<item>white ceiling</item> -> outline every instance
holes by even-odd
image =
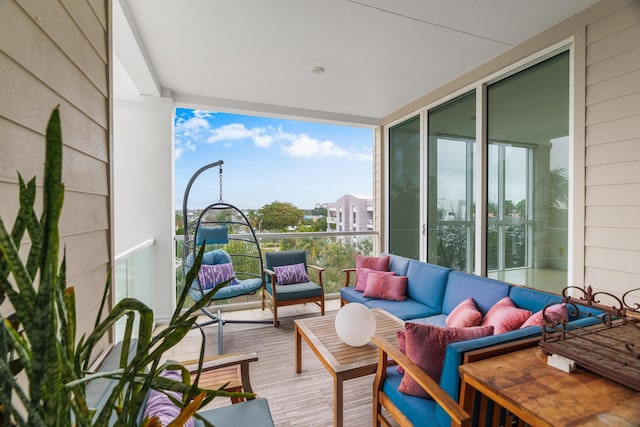
[[[117,57],[116,90],[137,87],[140,93],[155,95],[168,89],[178,104],[288,116],[296,116],[374,125],[383,117],[544,30],[594,4],[596,0],[200,0],[119,0],[125,13],[114,11],[114,50]],[[325,67],[323,75],[311,72],[317,66]],[[134,37],[139,41],[137,50]]]

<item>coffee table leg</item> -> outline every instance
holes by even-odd
[[[343,382],[341,377],[335,376],[334,379],[334,427],[343,427]]]
[[[302,368],[301,345],[301,336],[300,331],[297,325],[295,325],[295,369],[296,373],[301,373]]]

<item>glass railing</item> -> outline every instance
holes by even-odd
[[[152,308],[153,298],[153,250],[154,240],[150,239],[120,254],[115,257],[114,295],[116,303],[127,297],[135,298]],[[116,342],[122,339],[126,320],[125,317],[116,324],[115,332],[116,334]],[[134,326],[135,335],[137,335],[137,322]]]
[[[336,295],[344,284],[344,275],[342,269],[355,267],[355,254],[368,255],[373,255],[373,249],[378,247],[378,231],[368,231],[366,232],[321,232],[299,233],[261,233],[257,234],[263,256],[267,252],[290,250],[304,250],[307,254],[307,262],[324,268],[323,281],[326,297]],[[176,290],[178,294],[182,291],[184,284],[184,273],[181,265],[183,236],[176,236]],[[239,308],[245,307],[250,303],[254,304],[261,300],[260,292],[259,294],[242,296],[227,300],[217,300],[216,305],[239,304]],[[310,279],[318,279],[314,272],[310,271]]]

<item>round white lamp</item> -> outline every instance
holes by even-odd
[[[362,346],[367,344],[375,333],[376,329],[376,323],[374,315],[369,308],[362,304],[358,303],[349,303],[341,308],[338,312],[335,319],[335,328],[338,336],[345,344],[356,347]]]

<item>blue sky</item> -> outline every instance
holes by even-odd
[[[372,162],[373,142],[373,129],[368,129],[289,120],[239,115],[178,108],[176,112],[175,131],[175,209],[182,209],[182,200],[186,186],[193,173],[206,164],[223,159],[223,200],[242,209],[257,209],[276,200],[291,203],[302,209],[312,209],[316,203],[334,202],[344,194],[372,195],[373,170]],[[190,207],[203,207],[219,200],[217,167],[202,174],[192,188],[189,200]]]

